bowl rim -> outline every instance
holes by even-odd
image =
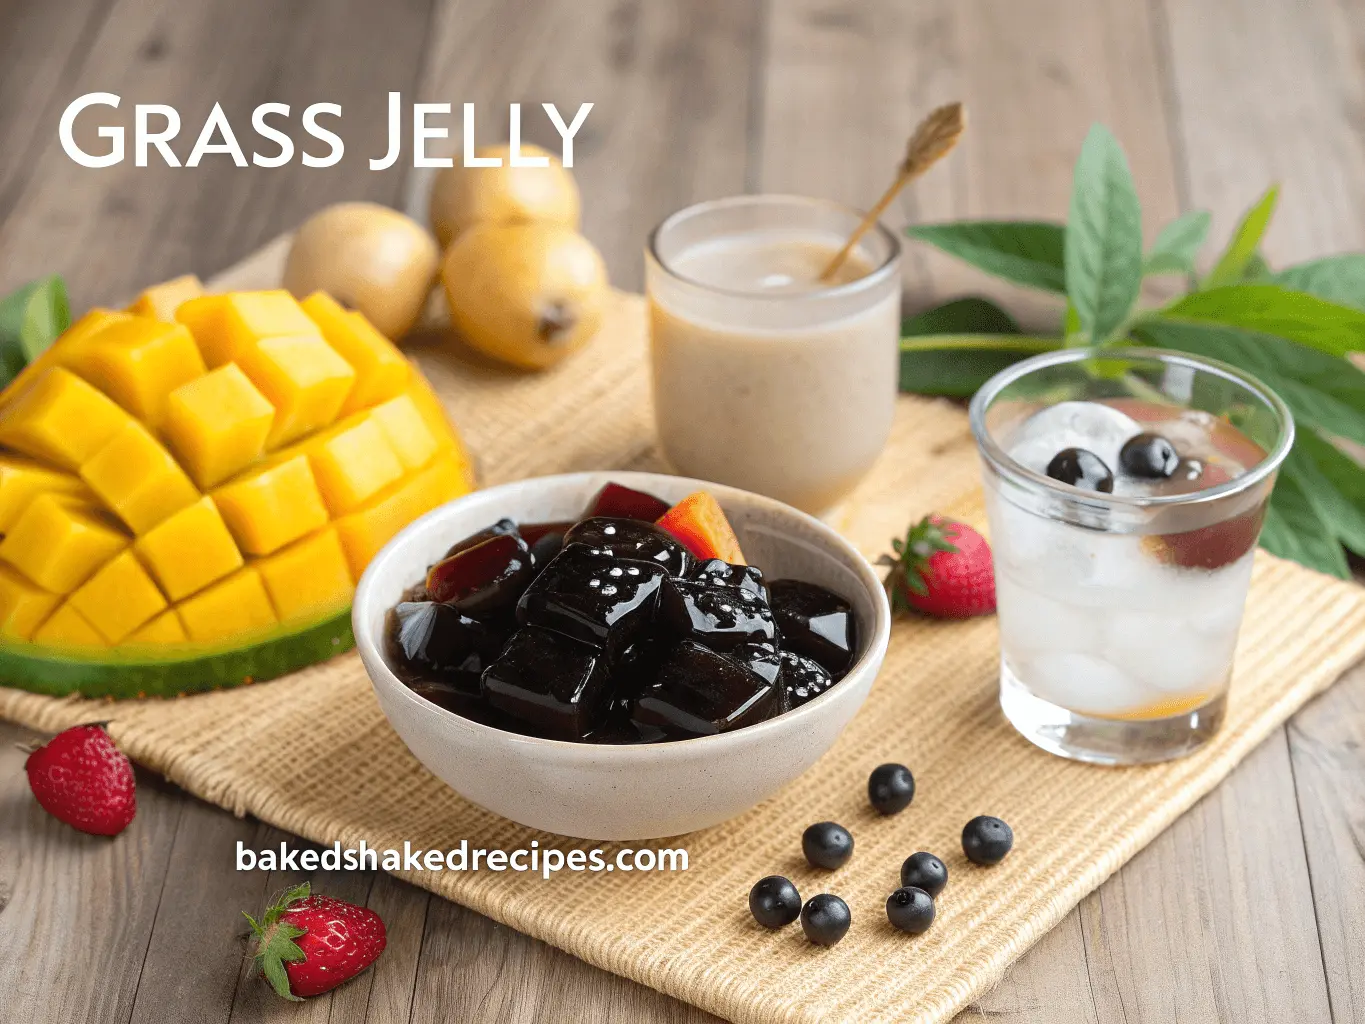
[[[871,672],[874,682],[890,642],[891,607],[883,585],[870,562],[850,542],[823,521],[775,499],[730,486],[665,473],[599,470],[532,477],[470,492],[419,517],[394,536],[371,560],[356,588],[352,608],[352,629],[372,686],[397,692],[427,713],[443,717],[492,742],[553,753],[622,762],[674,754],[703,754],[739,744],[759,742],[766,736],[799,726],[802,721],[813,720],[857,686],[856,673]],[[523,735],[481,723],[446,709],[414,693],[394,672],[370,628],[368,609],[378,600],[372,595],[380,579],[415,537],[475,504],[492,503],[511,493],[553,485],[590,487],[611,481],[645,490],[660,478],[679,482],[694,490],[710,490],[724,508],[727,500],[739,499],[769,510],[776,516],[796,519],[809,525],[825,544],[842,554],[844,562],[858,575],[873,604],[872,630],[861,654],[838,683],[798,708],[732,732],[653,743],[625,744],[589,743]]]

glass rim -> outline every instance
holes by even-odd
[[[1279,468],[1293,446],[1296,428],[1292,413],[1279,395],[1256,377],[1226,362],[1169,350],[1146,347],[1109,348],[1065,348],[1033,356],[1012,365],[994,375],[974,394],[969,407],[970,426],[980,453],[999,474],[1017,484],[1039,487],[1071,500],[1116,507],[1147,509],[1190,505],[1212,501],[1243,492],[1264,481]],[[1025,467],[1010,456],[990,434],[984,418],[992,402],[1008,386],[1035,370],[1095,358],[1152,360],[1216,374],[1247,389],[1273,411],[1284,426],[1277,444],[1258,464],[1230,481],[1186,494],[1154,496],[1112,494],[1101,492],[1083,491]]]
[[[902,250],[898,236],[877,219],[870,230],[878,233],[887,243],[888,253],[885,259],[867,274],[852,281],[793,293],[767,293],[728,288],[703,282],[680,272],[660,255],[659,244],[662,234],[685,219],[716,210],[749,206],[793,204],[821,207],[851,216],[855,223],[861,222],[866,212],[834,200],[788,193],[760,193],[735,195],[697,202],[676,211],[665,218],[648,234],[646,252],[656,265],[673,280],[714,295],[759,302],[790,302],[818,301],[855,295],[875,287],[897,272]]]

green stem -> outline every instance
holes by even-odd
[[[1064,346],[1060,339],[1031,336],[996,334],[964,335],[953,334],[949,335],[926,335],[900,338],[900,352],[955,350],[1017,351],[1021,353],[1034,354],[1058,350]]]

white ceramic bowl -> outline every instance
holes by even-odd
[[[357,587],[353,608],[354,637],[382,708],[398,735],[427,768],[470,801],[521,824],[566,836],[600,840],[634,840],[677,835],[722,822],[761,802],[810,767],[831,745],[862,704],[883,661],[889,638],[890,610],[875,570],[853,547],[825,524],[782,503],[736,489],[672,476],[624,472],[596,472],[536,478],[476,492],[429,513],[403,530],[374,558]],[[522,523],[574,519],[608,480],[646,491],[672,502],[704,487],[717,497],[735,529],[747,558],[770,578],[794,577],[823,585],[849,598],[858,616],[860,656],[845,678],[816,699],[783,715],[734,732],[679,741],[639,745],[610,745],[557,741],[517,735],[463,718],[416,695],[395,676],[382,653],[385,614],[455,542],[506,516]]]

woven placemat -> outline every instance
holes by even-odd
[[[889,656],[866,705],[828,755],[775,798],[723,826],[652,845],[687,848],[691,868],[681,873],[557,874],[550,882],[525,873],[394,873],[580,957],[736,1021],[944,1021],[997,981],[1007,966],[1079,901],[1227,774],[1267,734],[1365,654],[1365,592],[1262,553],[1256,566],[1226,724],[1217,740],[1196,755],[1164,766],[1117,770],[1072,764],[1040,752],[1013,733],[996,707],[997,635],[993,618],[946,624],[905,617],[893,629]],[[205,799],[324,844],[450,849],[461,843],[492,848],[586,846],[521,828],[465,802],[419,766],[385,723],[356,656],[348,655],[275,682],[170,701],[109,703],[43,698],[0,687],[0,715],[41,730],[102,718],[130,756]],[[622,294],[594,346],[549,375],[522,377],[448,350],[435,334],[411,345],[479,459],[486,483],[579,468],[656,468],[648,401],[643,303]],[[914,517],[934,509],[981,522],[975,458],[964,412],[949,403],[902,397],[891,443],[872,474],[833,522],[871,557]],[[804,894],[834,891],[851,906],[855,923],[845,941],[830,950],[807,945],[797,927],[768,933],[749,919],[745,896],[753,880],[775,871],[790,875]],[[889,927],[882,908],[904,856],[922,848],[942,855],[951,875],[933,928],[921,937],[905,937]],[[1016,830],[1016,851],[995,869],[974,868],[959,852],[961,824],[981,812],[1004,816]],[[856,835],[857,855],[837,873],[814,872],[801,859],[799,837],[807,823],[839,819]],[[865,804],[866,773],[888,759],[913,768],[919,787],[913,807],[891,819],[878,819]],[[216,283],[221,286],[268,286],[278,279],[278,244]],[[283,758],[294,767],[288,774],[270,772]]]

